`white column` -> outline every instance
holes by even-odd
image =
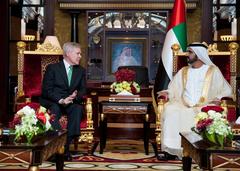
[[[21,40],[24,40],[24,37],[26,33],[26,24],[24,19],[22,17],[21,22]]]
[[[231,24],[231,34],[232,36],[237,37],[237,19],[235,18],[233,18]]]

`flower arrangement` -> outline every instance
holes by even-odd
[[[53,118],[48,114],[46,108],[40,106],[40,108],[35,111],[35,110],[27,105],[21,109],[16,113],[12,122],[10,122],[10,127],[14,129],[15,137],[15,141],[19,141],[24,135],[26,138],[28,143],[31,143],[33,137],[37,135],[42,134],[52,129],[50,121],[52,121]]]
[[[117,71],[116,71],[114,75],[115,75],[116,81],[117,82],[113,82],[110,87],[110,91],[113,92],[119,93],[125,91],[129,92],[133,94],[138,93],[140,92],[140,88],[139,84],[134,81],[136,75],[135,71],[128,69],[121,69]]]
[[[226,113],[222,107],[218,106],[206,106],[201,109],[201,112],[196,115],[195,120],[196,125],[193,129],[196,133],[200,134],[203,138],[215,144],[222,146],[224,145],[224,142],[231,142],[233,135],[230,125],[226,118]]]

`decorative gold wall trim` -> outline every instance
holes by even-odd
[[[22,41],[18,41],[20,42],[17,42],[18,58],[18,64],[17,62],[18,70],[18,88],[17,97],[20,97],[24,96],[23,87],[23,65],[24,61],[23,56],[24,58],[24,52],[26,48],[26,43]]]
[[[137,2],[131,3],[127,2],[121,3],[112,3],[114,2],[108,3],[105,2],[101,3],[92,2],[88,3],[84,2],[80,2],[78,3],[59,3],[60,9],[85,9],[87,10],[92,9],[90,10],[97,9],[109,9],[113,10],[120,9],[149,9],[147,10],[156,9],[172,9],[173,7],[173,3],[156,2],[152,3],[154,2],[136,3]],[[187,9],[195,9],[197,6],[196,2],[191,2],[193,3],[187,3]]]

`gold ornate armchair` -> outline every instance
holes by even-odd
[[[26,51],[26,43],[21,41],[17,43],[18,55],[18,78],[17,93],[15,99],[15,111],[27,104],[34,106],[39,106],[38,99],[41,94],[41,85],[43,76],[46,69],[47,65],[51,63],[55,63],[62,59],[62,51],[59,47],[54,47],[51,43],[47,42],[40,45],[38,47],[35,51]],[[92,153],[93,137],[94,130],[93,126],[92,113],[92,99],[87,97],[84,104],[85,110],[83,118],[81,122],[81,134],[78,140],[74,142],[75,146],[76,150],[78,142],[87,143],[88,147],[88,153]],[[66,128],[67,118],[64,114],[59,121],[64,129]]]
[[[211,59],[219,68],[223,74],[226,79],[230,84],[233,87],[234,97],[236,97],[236,91],[237,86],[236,86],[237,64],[237,50],[239,46],[237,43],[233,42],[231,43],[230,43],[228,47],[228,51],[219,51],[218,52],[217,45],[218,44],[208,45],[208,49],[209,55]],[[156,127],[155,131],[156,137],[156,147],[157,152],[161,152],[161,116],[164,109],[164,106],[166,102],[164,99],[160,98],[158,102],[157,106],[155,106],[156,120]],[[173,58],[174,56],[173,65],[173,75],[175,75],[182,67],[187,65],[187,52],[180,52],[180,47],[178,44],[174,44],[173,46],[172,44]],[[227,119],[231,122],[236,120],[236,107],[235,102],[236,98],[233,101],[227,98],[223,98],[225,99],[222,99],[222,106],[228,109],[228,114]],[[233,132],[240,132],[240,130],[236,131],[236,127]]]

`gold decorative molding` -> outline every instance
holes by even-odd
[[[59,57],[49,56],[51,55],[47,56],[43,55],[42,57],[41,55],[41,75],[43,76],[45,73],[46,69],[49,64],[51,64],[59,62],[60,58],[59,60]]]
[[[17,98],[22,97],[24,96],[23,85],[23,69],[24,61],[23,56],[24,58],[24,52],[26,48],[26,43],[22,41],[18,41],[20,42],[17,42],[18,58],[18,64],[17,62],[18,70],[18,85]]]
[[[88,146],[88,154],[89,152],[90,154],[93,143],[94,138],[93,136],[94,130],[92,116],[92,100],[91,98],[87,98],[86,101],[85,107],[85,111],[87,116],[87,124],[86,128],[81,128],[81,134],[78,141],[81,142],[86,142]]]
[[[44,43],[40,45],[39,44],[36,50],[36,51],[41,52],[51,52],[58,53],[62,54],[63,52],[61,48],[60,50],[60,48],[53,45],[49,42],[45,42],[47,43]]]
[[[23,40],[28,41],[34,41],[35,39],[35,35],[24,35],[23,38]]]
[[[213,44],[206,45],[208,46],[208,51],[209,53],[218,52],[217,45],[217,43],[213,43]]]
[[[232,35],[221,35],[220,37],[222,41],[236,41],[237,39],[237,37]]]
[[[30,159],[32,155],[32,151],[28,149],[24,150],[26,149],[19,149],[10,151],[3,149],[1,149],[0,152],[0,154],[2,157],[0,161],[0,163],[4,163],[6,161],[10,161],[12,163],[19,163],[30,164]],[[24,157],[23,155],[24,153]]]
[[[173,74],[174,76],[177,72],[177,68],[178,70],[177,66],[178,60],[177,56],[180,50],[180,45],[178,44],[173,44],[171,47],[173,54]]]
[[[229,44],[229,48],[231,55],[236,55],[237,53],[237,51],[239,47],[238,43],[234,42],[233,42]]]
[[[163,99],[159,99],[157,107],[156,120],[156,127],[155,131],[156,137],[156,142],[158,150],[160,150],[161,146],[160,148],[161,142],[161,116],[163,112],[164,108],[164,106],[167,101]]]
[[[17,42],[17,47],[19,54],[23,54],[26,48],[26,43],[22,41],[18,41],[20,42]]]
[[[97,9],[109,9],[113,10],[118,9],[142,9],[146,10],[157,9],[172,9],[174,4],[173,2],[159,2],[154,1],[154,2],[145,1],[141,3],[136,1],[135,2],[131,1],[126,2],[99,2],[91,2],[87,1],[89,2],[77,2],[73,3],[65,2],[61,2],[59,3],[60,9],[84,9],[88,10]],[[186,4],[187,9],[195,9],[197,6],[197,2],[190,2]]]
[[[89,128],[93,129],[93,125],[92,114],[92,99],[91,98],[87,98],[86,106],[87,120],[87,128]]]
[[[212,155],[212,159],[211,162],[213,170],[216,169],[222,168],[227,170],[231,170],[235,168],[239,168],[240,166],[240,157],[236,154],[232,153],[234,154],[227,154],[229,155],[223,154],[219,154],[217,153]],[[221,162],[213,162],[212,160],[215,160],[213,159],[217,160],[221,160]]]

